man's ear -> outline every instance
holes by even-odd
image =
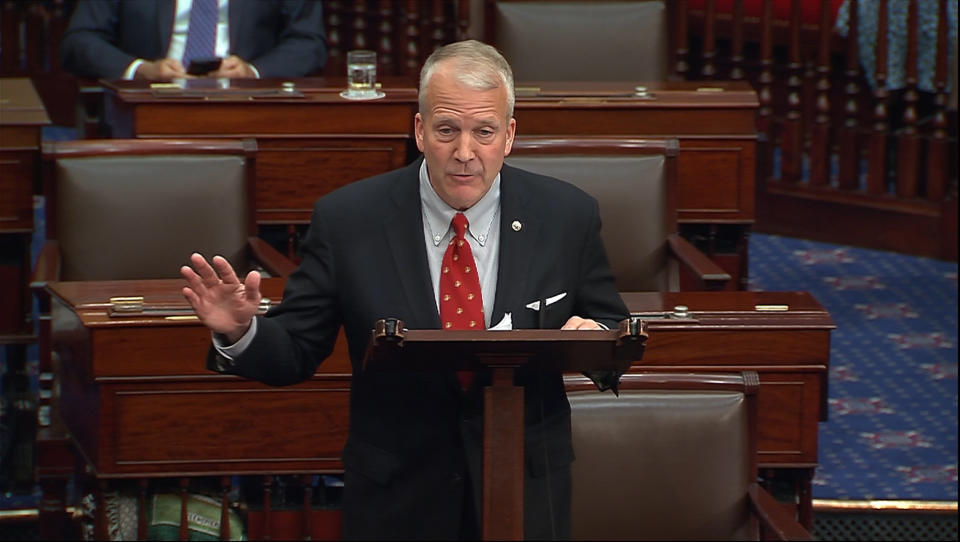
[[[414,121],[414,130],[415,140],[419,151],[423,152],[424,148],[423,137],[424,139],[424,131],[425,127],[423,119],[419,112],[415,114]]]
[[[511,151],[515,136],[517,123],[515,118],[511,118],[508,124],[508,127],[506,133],[504,155],[505,156],[509,155]]]

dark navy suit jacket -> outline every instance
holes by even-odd
[[[66,70],[77,76],[95,78],[119,78],[134,59],[155,60],[166,56],[173,27],[176,0],[84,0],[77,3],[61,46],[61,59]],[[262,78],[305,76],[320,71],[326,60],[327,52],[322,13],[322,2],[311,0],[230,0],[228,8],[230,40],[230,54],[235,54],[256,67]]]
[[[422,158],[405,168],[348,185],[318,200],[302,248],[302,264],[288,279],[282,303],[258,320],[258,331],[251,345],[226,371],[279,386],[308,379],[332,350],[340,325],[344,326],[353,367],[349,437],[345,447],[344,534],[346,538],[457,538],[466,488],[473,488],[475,503],[479,503],[483,384],[489,382],[490,374],[478,374],[470,394],[461,393],[455,371],[423,373],[363,372],[360,365],[375,320],[390,317],[402,318],[408,329],[440,329],[440,320],[429,273],[424,239],[418,175]],[[504,165],[501,171],[500,259],[492,322],[497,323],[509,311],[515,329],[541,326],[539,313],[526,307],[529,302],[566,292],[564,298],[548,306],[542,325],[556,330],[572,315],[595,318],[612,328],[629,315],[615,287],[600,235],[597,201],[570,184]],[[560,372],[518,375],[525,390],[525,530],[528,540],[569,536],[570,463],[573,459],[569,409]],[[216,368],[219,361],[213,349],[207,367]]]

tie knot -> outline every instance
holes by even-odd
[[[457,213],[453,218],[451,223],[455,233],[456,237],[460,238],[464,238],[466,229],[468,226],[468,221],[466,217],[463,213]]]

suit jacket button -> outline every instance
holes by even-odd
[[[454,473],[451,478],[451,481],[452,485],[457,486],[461,485],[463,481],[463,477],[458,473]]]

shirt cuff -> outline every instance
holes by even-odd
[[[255,78],[259,79],[261,78],[259,70],[251,63],[248,63],[248,64],[250,68],[254,73],[255,74]]]
[[[143,59],[136,59],[130,64],[123,74],[123,78],[127,80],[132,80],[134,77],[139,66],[145,62]]]
[[[235,343],[231,345],[226,344],[225,336],[217,333],[213,333],[213,344],[218,353],[231,361],[238,357],[248,348],[256,333],[257,327],[257,318],[255,317],[252,321],[250,326],[245,334]]]

